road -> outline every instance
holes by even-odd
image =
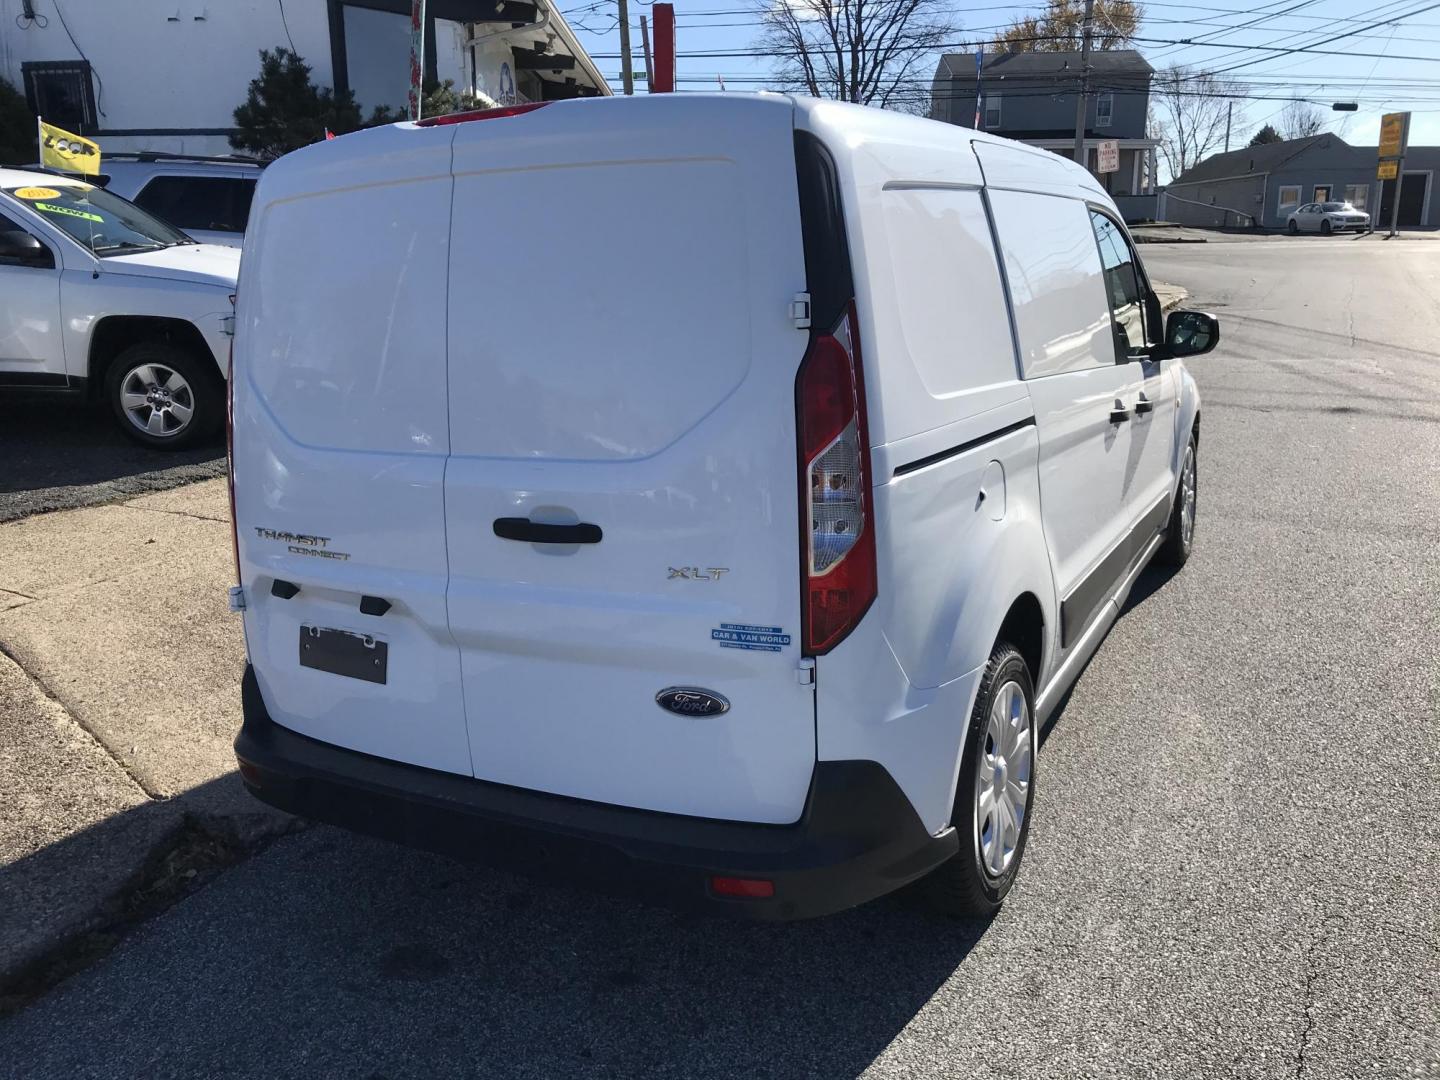
[[[815,923],[759,927],[713,922],[550,887],[320,828],[283,839],[142,927],[105,960],[0,1025],[1,1077],[697,1077],[1440,1077],[1440,525],[1440,244],[1324,242],[1147,246],[1142,252],[1154,276],[1181,284],[1224,321],[1221,348],[1191,363],[1205,395],[1198,550],[1180,575],[1149,574],[1047,734],[1039,761],[1036,810],[1021,883],[989,924],[954,923],[926,914],[902,896]]]

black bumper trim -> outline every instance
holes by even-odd
[[[247,787],[256,797],[282,810],[411,846],[670,906],[766,920],[804,918],[840,911],[892,891],[916,879],[954,854],[959,846],[953,829],[932,837],[889,772],[875,761],[818,761],[800,821],[784,826],[710,820],[596,803],[506,786],[384,759],[317,741],[280,726],[267,714],[253,670],[247,665],[242,686],[244,725],[234,744]],[[741,900],[713,896],[707,888],[711,875],[769,879],[775,886],[774,898]]]

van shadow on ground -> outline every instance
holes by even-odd
[[[366,1078],[498,1076],[840,1077],[857,1075],[882,1052],[958,969],[989,924],[941,918],[904,893],[831,918],[780,925],[733,923],[551,885],[318,826],[279,841],[129,934],[111,954],[0,1023],[6,1063],[21,1075],[350,1076]],[[0,883],[94,858],[135,832],[125,813],[0,871]],[[230,775],[180,798],[206,802],[206,789],[235,783]]]
[[[34,393],[0,394],[0,521],[11,520],[31,513],[71,508],[141,494],[224,474],[224,442],[218,436],[190,449],[171,452],[153,450],[134,443],[122,434],[114,418],[101,403],[84,404],[71,398]]]

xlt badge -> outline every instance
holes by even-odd
[[[701,580],[717,580],[724,574],[729,573],[729,568],[717,567],[700,568],[696,567],[668,567],[668,580],[674,579]]]

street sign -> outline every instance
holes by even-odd
[[[1098,165],[1098,172],[1102,174],[1116,172],[1119,168],[1119,153],[1118,140],[1106,140],[1098,143],[1097,151]]]
[[[1397,178],[1399,164],[1398,160],[1387,160],[1379,162],[1377,177],[1380,180],[1393,180]]]
[[[1379,158],[1396,158],[1404,155],[1409,113],[1391,113],[1383,115],[1379,145]]]

